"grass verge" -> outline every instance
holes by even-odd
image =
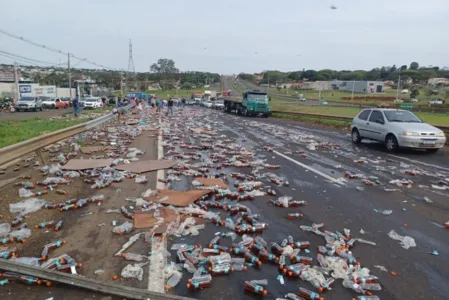
[[[293,120],[311,124],[318,124],[332,127],[341,128],[346,128],[351,126],[351,122],[340,121],[315,118],[299,116],[290,115],[279,113],[273,113],[271,116],[276,118]]]
[[[31,138],[38,136],[45,133],[51,132],[85,122],[89,121],[85,119],[42,119],[36,118],[36,119],[0,121],[0,148],[20,142],[24,141]]]
[[[293,112],[299,112],[321,114],[326,114],[330,115],[350,117],[354,117],[360,112],[360,108],[348,107],[344,107],[318,106],[308,106],[301,104],[281,104],[275,102],[282,101],[279,99],[274,100],[273,97],[272,108],[273,110]],[[445,114],[440,114],[426,113],[416,112],[415,114],[421,119],[427,123],[434,125],[441,125],[441,126],[449,124],[449,115]]]

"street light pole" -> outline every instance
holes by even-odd
[[[355,80],[354,78],[353,83],[352,91],[351,102],[352,102],[354,97],[355,85]]]
[[[69,89],[69,95],[71,101],[72,99],[72,83],[71,74],[70,57],[70,53],[68,53],[68,73]]]

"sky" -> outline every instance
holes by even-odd
[[[149,70],[149,66],[160,58],[172,58],[181,71],[193,70],[215,72],[226,74],[245,72],[251,73],[266,70],[334,69],[338,70],[369,69],[384,66],[409,64],[415,60],[422,66],[449,66],[449,40],[447,35],[449,26],[449,0],[376,0],[317,0],[313,1],[295,0],[229,0],[223,1],[187,0],[79,0],[75,1],[33,0],[2,0],[0,4],[0,29],[38,43],[67,52],[111,68],[128,70],[129,39],[132,40],[135,71],[144,72]],[[55,64],[67,62],[67,57],[23,42],[0,33],[0,50]],[[95,67],[84,62],[72,58],[72,67]],[[12,59],[0,56],[0,63],[11,63]],[[334,4],[338,9],[329,9]]]

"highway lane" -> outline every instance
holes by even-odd
[[[262,221],[267,222],[271,225],[262,235],[265,240],[279,242],[290,234],[297,240],[308,240],[313,244],[311,256],[316,257],[316,246],[325,244],[321,237],[300,230],[299,226],[323,222],[326,230],[342,232],[344,227],[350,229],[353,236],[376,242],[376,246],[357,244],[353,249],[354,256],[360,260],[363,266],[371,269],[371,273],[379,277],[383,290],[375,293],[382,299],[448,299],[449,289],[445,282],[449,282],[449,244],[448,231],[442,228],[442,224],[448,220],[449,209],[448,192],[433,188],[440,178],[449,174],[448,153],[443,151],[434,155],[411,152],[406,152],[393,156],[386,153],[377,144],[364,144],[358,147],[352,145],[349,137],[344,133],[306,126],[290,121],[271,119],[246,118],[198,108],[189,114],[195,116],[198,127],[209,125],[227,138],[235,139],[271,164],[278,164],[282,168],[276,173],[288,178],[290,187],[274,187],[279,196],[287,195],[299,200],[307,200],[309,204],[301,209],[306,218],[293,221],[285,220],[285,214],[293,210],[267,206],[267,200],[274,197],[260,197],[251,202],[243,203],[262,215]],[[312,290],[311,284],[298,280],[287,280],[284,286],[276,280],[277,268],[268,264],[257,270],[251,268],[246,272],[235,272],[229,276],[214,277],[212,287],[195,294],[199,299],[248,299],[253,298],[242,292],[244,280],[268,278],[269,300],[284,296],[287,292],[296,292],[298,285]],[[224,230],[213,226],[207,226],[198,237],[183,238],[183,242],[204,244],[214,237],[215,232]],[[410,236],[415,239],[417,246],[407,250],[402,248],[398,242],[389,238],[387,233],[394,229],[398,234]],[[343,288],[338,280],[334,290],[322,295],[327,299],[349,299],[356,294]],[[378,177],[379,185],[370,186],[357,179],[343,179],[345,171]],[[391,179],[412,179],[414,183],[410,188],[389,184]],[[398,274],[394,276],[376,269],[373,265],[381,265]],[[190,295],[183,284],[175,289],[177,294]],[[413,176],[402,174],[403,170],[414,170],[423,174]],[[273,147],[275,153],[262,150],[265,145]],[[439,251],[439,257],[428,254],[435,250]],[[383,214],[383,210],[392,210],[390,215]],[[332,183],[329,179],[344,183],[344,185]],[[392,193],[384,189],[398,189]],[[359,233],[362,228],[365,234]]]

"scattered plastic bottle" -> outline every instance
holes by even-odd
[[[300,256],[291,256],[290,259],[292,262],[293,263],[301,263],[307,265],[311,265],[313,261],[314,260],[310,257]]]
[[[381,299],[377,296],[371,295],[369,296],[361,296],[353,297],[352,300],[379,300]]]
[[[292,244],[290,244],[293,248],[304,249],[309,249],[311,245],[309,241],[298,241]]]
[[[187,287],[188,289],[192,289],[195,290],[207,288],[211,286],[212,278],[210,274],[206,274],[208,275],[199,276],[188,280]]]
[[[35,226],[36,229],[41,229],[45,228],[49,229],[50,228],[54,228],[56,224],[56,222],[54,221],[50,221],[46,222],[42,222]]]
[[[362,287],[362,286],[348,279],[342,281],[344,282],[342,283],[345,288],[352,289],[353,291],[361,294],[370,295],[370,292],[365,291]]]
[[[57,240],[57,241],[50,243],[49,243],[45,245],[43,250],[41,254],[41,258],[42,260],[46,260],[50,251],[60,247],[67,242],[64,240]]]
[[[257,257],[253,255],[249,252],[245,252],[244,257],[247,262],[255,264],[255,265],[260,267],[262,264],[262,262]]]
[[[121,211],[122,215],[129,219],[134,219],[134,214],[128,211],[125,206],[123,206],[120,209],[120,213]]]
[[[244,290],[248,292],[249,292],[263,296],[267,295],[268,291],[265,289],[260,285],[252,283],[249,281],[245,281],[244,286]]]
[[[354,282],[359,284],[366,283],[377,283],[379,278],[373,275],[367,275],[369,276],[365,276],[356,278],[353,279]]]
[[[62,228],[63,224],[63,221],[61,220],[59,221],[58,221],[54,227],[54,231],[58,231]]]
[[[259,251],[258,258],[262,261],[268,262],[266,261],[268,261],[276,263],[279,261],[279,258],[273,254],[269,253],[265,251],[261,251],[260,253]]]
[[[270,245],[271,247],[271,251],[276,255],[282,255],[283,251],[283,248],[278,244],[274,242],[273,241]]]
[[[309,300],[316,300],[314,299],[320,300],[324,300],[324,298],[319,295],[319,294],[304,288],[300,287],[299,286],[298,294],[299,296]]]
[[[3,259],[9,259],[13,257],[17,253],[17,249],[12,249],[8,250],[0,251],[0,257]]]

